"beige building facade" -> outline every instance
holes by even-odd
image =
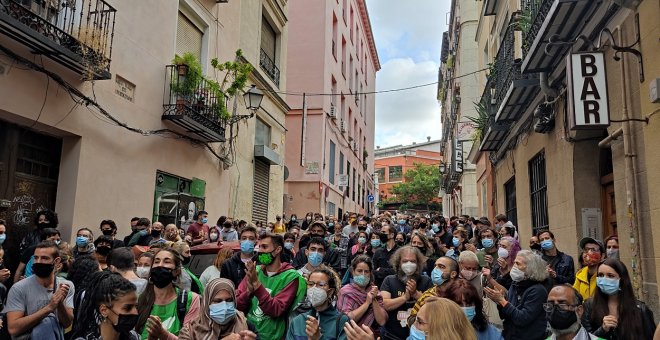
[[[280,92],[286,90],[288,2],[281,0],[215,2],[210,0],[194,1],[92,1],[106,10],[97,12],[78,6],[73,16],[73,8],[40,8],[37,1],[9,1],[0,4],[0,45],[4,48],[0,60],[0,178],[1,217],[9,221],[7,244],[18,244],[22,235],[33,228],[32,219],[38,209],[49,208],[58,212],[63,239],[74,239],[77,228],[89,227],[96,233],[101,219],[114,219],[119,227],[119,235],[130,234],[129,221],[132,216],[152,217],[156,220],[185,224],[197,210],[209,210],[211,223],[224,214],[238,219],[268,221],[282,211],[284,182],[285,116],[289,109]],[[260,108],[253,111],[246,109],[242,91],[226,101],[231,123],[209,114],[212,104],[206,92],[201,92],[198,102],[181,104],[172,95],[172,79],[178,77],[170,66],[176,54],[192,53],[200,63],[205,77],[216,80],[225,74],[212,68],[214,58],[222,62],[235,60],[239,48],[244,56],[237,60],[254,65],[246,86],[254,85],[264,93]],[[19,20],[27,16],[40,27],[29,26]]]
[[[488,109],[489,121],[484,127],[479,149],[471,152],[473,160],[488,158],[490,164],[480,164],[478,187],[484,187],[481,197],[492,197],[496,213],[504,213],[517,224],[522,244],[526,245],[529,237],[541,230],[551,230],[556,237],[558,248],[577,259],[579,255],[578,242],[584,235],[601,239],[618,234],[621,259],[629,269],[638,297],[658,311],[657,277],[660,268],[655,249],[660,243],[660,234],[652,226],[658,222],[660,204],[655,183],[660,163],[657,147],[659,100],[651,92],[658,80],[660,64],[655,58],[659,53],[657,17],[660,13],[657,1],[580,1],[571,3],[548,0],[542,1],[484,1],[476,39],[480,49],[480,65],[489,71],[481,77],[483,94],[481,99]],[[593,77],[593,86],[574,88],[580,78]],[[480,210],[489,211],[491,203],[486,200]],[[622,52],[616,52],[614,47],[630,47]],[[585,102],[600,100],[597,107]],[[579,115],[585,107],[586,116]],[[599,98],[590,90],[598,91]],[[596,61],[602,55],[602,64]]]

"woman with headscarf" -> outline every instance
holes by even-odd
[[[235,288],[233,282],[227,279],[219,278],[209,282],[204,292],[201,304],[201,309],[198,317],[190,323],[185,325],[181,330],[179,336],[179,340],[208,340],[223,339],[226,337],[238,335],[242,339],[257,339],[257,335],[254,332],[254,327],[248,321],[244,314],[236,309],[235,301],[236,297]]]

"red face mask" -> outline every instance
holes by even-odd
[[[600,253],[597,253],[591,252],[586,254],[585,264],[588,266],[592,266],[597,264],[600,262],[601,258],[602,257]]]

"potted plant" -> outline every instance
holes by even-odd
[[[176,55],[172,63],[176,65],[177,71],[176,76],[173,74],[170,85],[172,93],[176,95],[176,106],[178,111],[183,109],[186,105],[190,105],[197,90],[203,78],[201,65],[196,56],[191,53],[186,53],[182,56]]]

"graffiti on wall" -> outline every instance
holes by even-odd
[[[12,218],[13,221],[16,225],[23,226],[30,224],[30,214],[34,211],[33,207],[36,201],[35,198],[28,194],[16,196],[12,199],[12,205],[14,208],[14,212]]]

